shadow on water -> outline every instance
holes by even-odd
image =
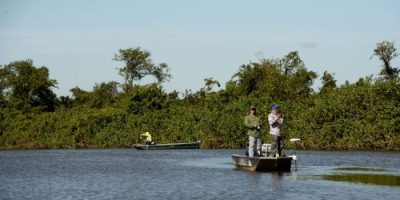
[[[387,186],[400,186],[400,176],[391,175],[387,174],[334,174],[332,175],[323,175],[315,176],[319,179],[333,181],[339,181],[355,183],[369,184]]]

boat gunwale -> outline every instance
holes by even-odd
[[[197,142],[187,143],[176,143],[158,144],[139,144],[133,145],[133,147],[139,150],[159,150],[178,149],[199,149],[199,147],[201,143],[200,141],[195,141]]]
[[[292,159],[293,158],[289,156],[281,157],[250,157],[242,155],[234,154],[231,155],[231,156],[235,163],[235,168],[237,169],[249,171],[269,172],[276,171],[290,171]],[[245,163],[247,162],[248,164]],[[268,166],[265,165],[267,164]]]

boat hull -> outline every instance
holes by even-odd
[[[161,144],[151,144],[147,145],[141,144],[134,145],[134,149],[135,148],[139,150],[158,150],[177,149],[199,149],[200,145],[200,142],[195,142],[193,143],[179,143]]]
[[[233,154],[232,157],[235,163],[235,167],[238,169],[250,171],[258,171],[263,172],[274,171],[278,171],[287,172],[291,170],[291,165],[292,157],[281,157],[277,158],[273,157],[251,157]]]

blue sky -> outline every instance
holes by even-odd
[[[174,0],[162,1],[148,0],[144,1],[126,0],[104,1],[84,0],[0,0],[0,65],[8,64],[13,61],[31,59],[36,67],[45,66],[50,69],[50,78],[58,80],[58,89],[53,90],[59,95],[71,95],[69,90],[77,86],[85,90],[92,90],[96,83],[113,81],[124,82],[116,69],[124,64],[111,60],[118,50],[133,47],[140,47],[151,52],[154,63],[165,62],[170,66],[173,79],[169,82],[163,84],[166,91],[176,90],[183,93],[187,88],[196,91],[204,86],[204,78],[212,77],[217,80],[224,86],[241,65],[263,58],[280,58],[292,51],[298,51],[307,68],[321,75],[326,71],[334,73],[339,85],[347,81],[354,82],[362,77],[379,74],[381,63],[377,58],[369,59],[377,43],[385,40],[394,42],[396,47],[400,49],[400,0],[342,0],[330,1],[326,0],[268,1],[208,0],[196,1]],[[140,84],[144,84],[155,79],[149,77]],[[395,66],[400,66],[399,57],[394,60]],[[313,87],[318,88],[320,84],[320,76]]]

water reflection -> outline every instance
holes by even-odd
[[[382,172],[387,171],[389,170],[378,168],[372,168],[356,167],[338,167],[340,168],[335,168],[335,170],[350,171],[371,171]]]
[[[276,192],[277,193],[283,193],[284,191],[285,186],[282,180],[283,180],[284,173],[282,172],[272,172],[271,175],[271,187],[272,191]]]
[[[275,182],[280,182],[285,174],[284,172],[271,172],[272,181]],[[290,173],[285,173],[288,174]]]
[[[388,186],[400,186],[400,176],[391,175],[385,174],[336,174],[332,175],[324,175],[320,176],[321,178],[325,180],[336,181],[340,181],[357,183],[370,184]]]
[[[197,159],[189,159],[181,163],[184,165],[193,167],[204,168],[216,168],[227,169],[231,169],[233,164],[232,160],[230,158],[222,157],[214,157],[216,158]]]

